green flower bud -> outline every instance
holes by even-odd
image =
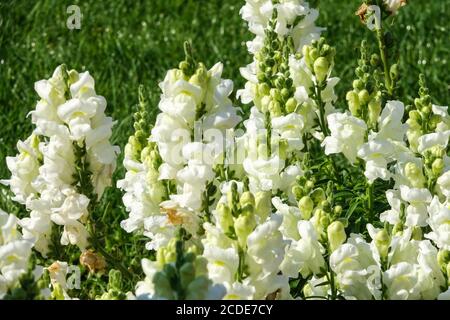
[[[271,101],[268,109],[272,117],[278,117],[282,115],[281,106],[279,102],[277,101]]]
[[[260,111],[264,113],[268,111],[270,103],[272,100],[271,96],[265,95],[267,96],[262,97],[261,102],[261,107]]]
[[[437,159],[433,161],[432,166],[432,171],[435,176],[440,176],[444,168],[444,162],[442,158],[437,158]]]
[[[277,88],[273,88],[271,89],[270,90],[270,95],[274,101],[275,100],[280,101],[281,99],[281,94],[280,90],[276,89]]]
[[[283,88],[281,91],[281,96],[284,98],[288,98],[290,96],[290,92],[287,88]]]
[[[222,230],[226,232],[233,226],[233,219],[232,215],[231,210],[227,205],[223,203],[219,203],[216,209],[218,218],[218,222]]]
[[[290,97],[286,103],[286,111],[287,113],[291,113],[294,112],[297,107],[297,100],[296,102],[295,98],[291,97],[291,99]]]
[[[195,268],[193,263],[184,263],[180,269],[180,281],[183,288],[187,288],[190,283],[195,279]]]
[[[443,158],[445,156],[446,152],[444,148],[442,146],[436,145],[429,149],[434,157],[439,158]]]
[[[247,191],[243,193],[240,198],[240,203],[241,207],[243,207],[247,205],[251,205],[253,208],[255,205],[255,200],[254,196],[251,192]]]
[[[305,192],[308,193],[314,188],[314,182],[310,180],[309,180],[305,182]]]
[[[184,256],[184,261],[187,262],[194,262],[196,259],[196,255],[201,253],[199,251],[197,248],[197,246],[193,245],[187,249],[187,253]]]
[[[346,99],[348,103],[350,112],[353,116],[357,116],[359,113],[360,108],[360,104],[358,94],[354,91],[348,91],[346,95]]]
[[[293,186],[291,190],[292,192],[295,196],[298,201],[304,194],[303,188],[297,184]]]
[[[413,110],[409,112],[409,118],[412,120],[416,122],[420,122],[421,121],[421,117],[419,112],[417,110]]]
[[[405,165],[405,174],[408,179],[413,187],[416,188],[421,188],[424,186],[425,182],[425,178],[422,171],[415,163],[410,162]]]
[[[321,216],[319,220],[319,223],[321,227],[325,230],[326,230],[330,223],[330,219],[329,218],[323,210],[319,210],[322,212],[320,214]]]
[[[271,193],[268,191],[260,191],[255,194],[255,214],[256,214],[262,219],[259,221],[265,221],[266,219],[270,214],[272,210],[271,201]]]
[[[109,273],[108,290],[114,289],[120,291],[122,286],[122,275],[120,271],[119,270],[111,269]]]
[[[377,97],[372,99],[371,99],[368,105],[368,109],[369,113],[368,114],[369,118],[369,122],[374,126],[375,126],[378,120],[382,107],[381,99]]]
[[[264,96],[269,95],[270,91],[270,88],[268,84],[264,82],[265,83],[260,83],[258,86],[258,90],[259,94],[264,95]]]
[[[266,77],[265,73],[261,71],[257,73],[257,78],[258,82],[263,83],[265,82],[267,78]]]
[[[311,198],[313,201],[315,205],[319,205],[322,201],[326,200],[326,196],[324,190],[321,188],[317,188],[310,194]]]
[[[304,196],[299,200],[298,205],[298,207],[302,214],[302,218],[305,220],[309,220],[311,217],[312,212],[314,208],[314,203],[312,199],[308,196]]]
[[[200,276],[190,283],[186,291],[186,300],[203,300],[206,298],[206,294],[211,283],[211,282],[208,278],[204,276]]]
[[[426,106],[422,108],[421,107],[421,112],[423,116],[423,118],[425,118],[426,119],[429,115],[431,112],[431,108],[427,106]]]
[[[329,213],[331,212],[331,206],[329,202],[330,201],[324,200],[320,203],[320,207],[326,212]]]
[[[338,205],[333,208],[333,212],[336,216],[340,216],[343,210],[342,206]]]
[[[381,229],[376,235],[374,241],[375,241],[375,245],[377,248],[381,258],[387,258],[388,253],[390,244],[390,239],[389,235],[385,229]]]
[[[316,76],[318,82],[320,83],[322,82],[327,78],[330,66],[330,65],[327,59],[323,57],[320,57],[316,60],[315,60],[313,68],[314,68],[314,72]]]
[[[155,290],[155,294],[160,297],[173,300],[175,298],[169,280],[163,272],[158,272],[154,275],[153,280]]]
[[[392,233],[394,235],[401,235],[403,231],[404,227],[403,223],[397,223],[394,227]]]
[[[328,240],[330,248],[332,252],[336,250],[339,246],[345,242],[346,238],[345,228],[341,221],[334,221],[328,226],[327,231]]]
[[[372,54],[370,59],[370,63],[373,67],[377,67],[380,63],[380,58],[378,54]]]
[[[311,47],[307,45],[304,45],[302,49],[302,54],[305,58],[306,60],[306,57],[309,57],[309,52],[310,54]]]
[[[360,79],[355,79],[353,82],[353,88],[358,91],[363,89],[364,87],[364,82]]]
[[[364,105],[368,103],[370,98],[369,92],[365,89],[362,89],[358,94],[359,101],[361,105]]]
[[[398,71],[398,66],[397,64],[393,64],[390,68],[390,75],[391,79],[395,80],[398,79],[399,74]]]
[[[171,264],[165,264],[163,268],[163,272],[166,277],[170,280],[175,278],[176,276],[176,271],[175,267]]]
[[[414,101],[414,105],[415,105],[417,109],[421,109],[423,107],[422,100],[419,98],[415,98]]]
[[[309,52],[309,56],[310,60],[314,63],[319,57],[320,55],[319,51],[315,48],[311,48]]]
[[[255,218],[253,214],[247,214],[243,215],[240,215],[236,220],[235,218],[234,226],[236,234],[238,238],[239,245],[243,248],[245,249],[248,236],[254,229],[256,227],[256,223]]]
[[[438,115],[433,115],[435,114],[431,115],[430,120],[428,125],[431,131],[435,131],[435,130],[437,126],[441,121],[441,117]]]
[[[208,274],[208,270],[207,268],[208,262],[205,258],[201,257],[197,257],[194,262],[195,264],[196,275],[198,276],[202,275],[206,275]]]

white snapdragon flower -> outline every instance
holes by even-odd
[[[39,174],[39,167],[40,165],[39,160],[42,156],[38,148],[39,140],[36,135],[33,134],[24,141],[18,141],[17,146],[19,153],[16,157],[6,157],[6,164],[11,173],[11,178],[8,180],[1,180],[0,182],[9,186],[14,195],[13,200],[18,202],[24,205],[29,196],[34,197],[36,193],[33,183]]]
[[[426,150],[430,148],[435,146],[439,146],[445,149],[447,146],[449,142],[450,134],[450,130],[446,130],[448,131],[441,132],[437,132],[426,134],[422,136],[418,139],[418,152],[422,154]]]
[[[272,203],[276,210],[276,214],[282,217],[282,223],[280,227],[280,231],[286,239],[300,240],[300,235],[298,229],[298,224],[299,220],[303,218],[299,208],[296,206],[290,206],[282,202],[282,201],[279,197],[275,197],[272,199]]]
[[[346,298],[354,298],[358,299],[369,300],[374,296],[379,296],[379,287],[381,270],[373,255],[370,245],[358,234],[352,234],[347,243],[343,244],[330,255],[330,265],[332,269],[336,274],[336,277],[340,290],[342,290]]]
[[[309,221],[305,220],[298,221],[298,232],[301,238],[297,241],[292,241],[290,245],[286,249],[286,255],[280,267],[283,273],[284,274],[290,277],[297,277],[299,272],[304,278],[311,274],[320,274],[320,270],[325,266],[325,261],[323,257],[324,249],[318,240],[318,236],[313,224]]]
[[[409,227],[419,226],[423,227],[427,225],[428,212],[427,205],[432,201],[432,196],[428,189],[424,188],[411,188],[405,185],[401,185],[399,191],[395,190],[390,190],[386,191],[386,197],[391,207],[392,208],[380,214],[381,221],[390,223],[390,224],[394,225],[401,222],[401,208],[402,202],[405,207],[405,225]]]
[[[434,241],[438,248],[445,250],[450,250],[450,207],[447,201],[445,203],[441,203],[436,195],[431,202],[428,207],[428,211],[429,217],[427,220],[427,222],[430,227],[432,231],[424,236]]]
[[[418,263],[420,267],[419,272],[419,281],[421,292],[421,298],[429,300],[436,299],[441,292],[441,288],[446,284],[444,276],[439,266],[437,258],[438,250],[432,245],[430,241],[424,240],[426,241],[420,241],[419,246],[419,253],[417,259]]]
[[[404,146],[404,138],[408,125],[402,123],[402,119],[404,111],[404,106],[402,102],[398,101],[388,101],[382,112],[378,121],[378,132],[370,132],[368,139],[369,141],[363,145],[358,152],[358,157],[366,161],[366,166],[365,175],[369,182],[371,183],[378,178],[385,180],[390,180],[391,174],[386,167],[390,162],[404,158],[404,153],[409,151]]]
[[[17,218],[14,215],[5,213],[4,211],[0,210],[0,299],[4,297],[8,290],[17,284],[21,276],[27,272],[28,268],[28,261],[31,254],[31,250],[33,245],[32,241],[25,240],[17,228],[18,222]]]
[[[406,220],[405,224],[408,226],[426,226],[427,212],[427,205],[432,201],[432,196],[428,189],[422,188],[410,188],[406,186],[400,186],[401,199],[410,204],[406,208]]]
[[[389,224],[394,225],[400,222],[401,220],[401,213],[400,215],[402,201],[399,194],[398,190],[393,190],[391,189],[386,191],[386,198],[391,208],[385,211],[380,214],[380,221],[384,222],[388,222]]]
[[[405,262],[401,262],[396,264],[391,267],[384,273],[383,278],[383,282],[387,288],[387,295],[389,299],[396,300],[416,300],[420,298],[419,275],[419,269],[418,265]]]
[[[325,154],[343,153],[350,162],[354,163],[356,160],[358,150],[363,145],[367,129],[367,125],[362,120],[352,116],[347,113],[334,113],[327,116],[328,123],[331,133],[331,135],[325,138],[322,143],[325,148]]]
[[[310,299],[315,300],[325,299],[328,295],[329,294],[331,289],[329,284],[327,284],[323,285],[328,281],[326,276],[320,277],[313,276],[310,280],[309,279],[303,289],[304,296],[309,298]]]
[[[437,184],[438,190],[446,199],[450,199],[450,171],[446,171],[445,173],[440,176],[437,180]]]
[[[78,300],[78,299],[70,297],[67,291],[69,290],[69,286],[66,278],[69,272],[69,266],[67,262],[61,261],[54,261],[50,266],[46,268],[48,270],[50,278],[52,289],[53,287],[53,297],[59,300]]]

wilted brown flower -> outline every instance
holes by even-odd
[[[355,15],[359,16],[361,22],[364,23],[365,23],[365,16],[367,12],[368,7],[364,2],[358,9],[355,13]]]
[[[103,256],[100,255],[96,253],[91,249],[90,249],[83,252],[80,257],[80,264],[88,268],[90,272],[101,272],[105,270],[106,266],[106,262]]]

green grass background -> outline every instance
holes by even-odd
[[[158,82],[162,80],[167,69],[174,67],[183,59],[183,40],[191,40],[197,57],[210,66],[217,61],[222,61],[225,66],[224,76],[235,80],[235,89],[243,86],[244,80],[240,77],[239,68],[252,60],[245,47],[245,42],[253,37],[238,14],[244,0],[179,0],[117,1],[77,0],[65,1],[48,0],[34,1],[0,1],[0,7],[0,178],[9,178],[4,158],[8,155],[14,155],[16,141],[27,137],[32,129],[27,113],[33,109],[38,98],[34,90],[34,82],[50,76],[57,65],[64,63],[77,70],[89,70],[95,79],[97,92],[106,97],[108,104],[107,112],[119,121],[114,131],[113,142],[123,147],[132,129],[132,113],[137,101],[137,89],[139,84],[144,84],[151,96],[153,114],[156,114],[159,93]],[[402,76],[400,96],[407,103],[411,102],[417,91],[417,80],[420,72],[425,73],[435,103],[446,105],[449,101],[450,74],[448,70],[450,49],[449,42],[450,0],[411,0],[409,5],[401,10],[392,27],[401,59]],[[320,12],[318,24],[327,28],[325,35],[337,50],[335,74],[342,79],[337,88],[340,98],[339,106],[344,107],[346,90],[351,86],[360,41],[365,38],[375,47],[374,35],[363,27],[354,13],[360,4],[359,0],[315,0]],[[69,30],[66,26],[66,7],[71,4],[78,4],[82,13],[81,30]],[[119,190],[110,190],[107,194],[114,216],[120,221],[124,216]],[[8,200],[5,189],[0,194],[0,208],[21,210]],[[120,158],[115,178],[124,176]]]

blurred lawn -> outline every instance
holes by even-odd
[[[16,141],[27,137],[31,130],[30,120],[24,117],[33,109],[38,98],[33,88],[36,80],[49,77],[58,64],[65,63],[71,68],[79,70],[89,70],[96,80],[97,93],[105,96],[109,105],[107,111],[118,121],[113,138],[115,143],[123,147],[132,128],[132,110],[137,101],[137,86],[143,83],[151,94],[155,112],[159,94],[158,82],[164,77],[166,70],[176,66],[183,57],[182,45],[184,40],[191,40],[198,58],[210,66],[217,61],[223,61],[225,66],[224,76],[235,80],[235,88],[241,87],[244,82],[239,73],[239,68],[250,62],[251,58],[246,51],[245,42],[252,38],[238,13],[244,0],[195,0],[101,1],[91,0],[66,2],[53,0],[31,1],[0,1],[0,178],[10,177],[3,158],[7,155],[14,155]],[[449,101],[450,74],[448,70],[450,49],[449,40],[450,0],[421,1],[411,0],[409,5],[401,10],[393,29],[396,39],[399,43],[403,79],[400,93],[403,100],[410,102],[417,90],[417,79],[420,72],[425,73],[435,103],[447,105]],[[342,78],[338,88],[341,108],[344,102],[343,96],[351,84],[360,41],[365,37],[375,46],[373,35],[361,25],[354,12],[359,6],[359,0],[317,0],[321,15],[318,24],[327,28],[326,37],[337,49],[335,74]],[[66,28],[66,7],[71,4],[76,4],[80,6],[83,17],[80,30],[70,30]],[[115,205],[120,206],[120,191],[110,191],[110,197],[114,198]],[[115,177],[123,175],[121,164]],[[0,195],[0,208],[6,209],[4,204]]]

